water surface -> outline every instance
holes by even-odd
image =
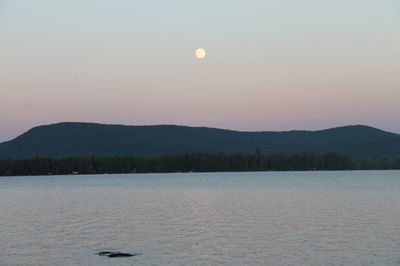
[[[400,265],[400,171],[339,171],[335,172],[282,172],[226,173],[146,174],[3,177],[0,179],[0,265],[163,265],[167,264],[180,265],[218,264],[233,265],[291,265],[295,264],[318,265]],[[127,258],[107,258],[94,254],[103,250],[142,253],[138,256]]]

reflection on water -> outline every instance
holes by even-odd
[[[166,264],[181,265],[216,264],[239,265],[291,265],[295,264],[336,265],[387,265],[400,264],[400,171],[362,171],[356,172],[217,173],[199,174],[174,174],[16,177],[0,178],[0,265],[38,265],[42,264],[89,265],[133,265],[161,265]],[[110,258],[96,255],[101,250],[141,253],[140,257]]]

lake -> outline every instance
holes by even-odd
[[[310,172],[197,173],[94,175],[0,177],[0,265],[218,265],[400,265],[400,171],[316,171]],[[106,250],[136,253],[141,255],[125,258],[109,258],[95,254]]]

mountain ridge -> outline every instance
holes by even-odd
[[[152,156],[199,152],[220,153],[253,153],[258,146],[265,153],[332,152],[364,157],[400,156],[400,135],[365,125],[350,125],[318,130],[264,131],[239,131],[207,127],[197,127],[174,125],[149,125],[137,126],[105,124],[82,122],[62,122],[34,127],[13,139],[0,144],[0,158],[12,158],[55,157],[84,157],[139,156]]]

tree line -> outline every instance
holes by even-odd
[[[367,170],[390,169],[400,169],[400,159],[358,159],[330,152],[326,153],[278,154],[263,154],[257,148],[255,154],[229,154],[221,153],[217,154],[205,153],[195,153],[179,155],[173,155],[153,157],[125,157],[99,158],[95,157],[85,158],[38,158],[15,160],[17,159],[0,160],[0,176],[43,175],[85,174],[144,173],[200,172],[257,171],[297,171],[320,170]]]

